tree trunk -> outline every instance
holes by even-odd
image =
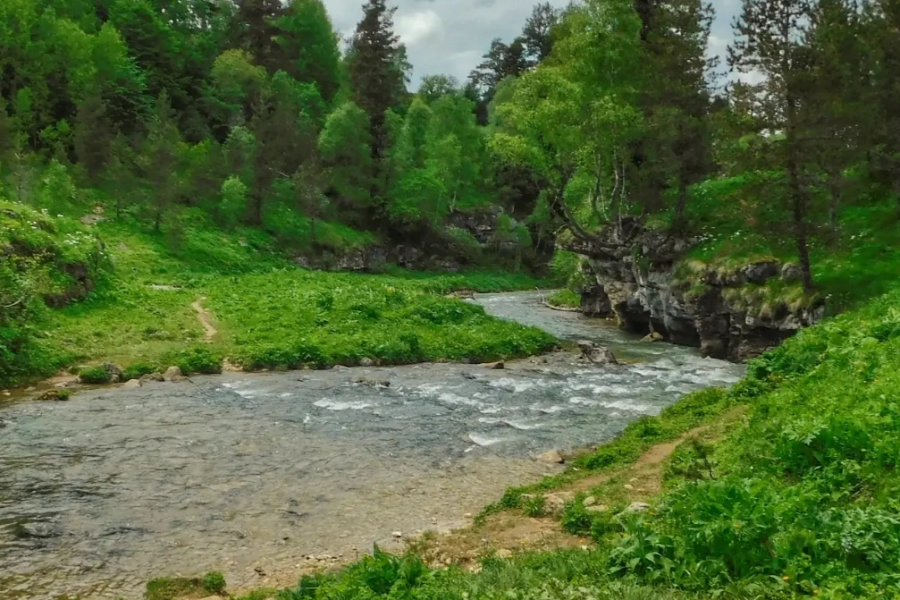
[[[812,290],[814,286],[811,270],[811,263],[809,255],[806,216],[807,208],[806,193],[801,182],[797,154],[797,136],[796,105],[789,89],[787,99],[787,118],[786,137],[789,184],[796,242],[802,275],[804,288],[808,291]]]
[[[838,214],[840,206],[842,193],[841,187],[840,174],[834,170],[828,173],[828,182],[831,198],[831,202],[829,210],[829,216],[830,230],[833,242],[836,243],[838,239]]]
[[[679,174],[678,190],[678,194],[673,221],[673,229],[680,232],[684,226],[685,215],[688,192],[688,187],[687,180],[683,172]]]

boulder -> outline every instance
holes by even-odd
[[[764,283],[769,279],[778,275],[779,271],[779,266],[777,262],[773,261],[760,261],[743,267],[740,272],[747,281],[759,284]]]
[[[557,464],[563,464],[565,461],[564,457],[556,450],[550,450],[545,452],[538,455],[537,458],[539,461],[548,463]]]
[[[139,379],[131,379],[123,384],[123,389],[133,389],[140,388],[142,384]]]
[[[599,345],[591,341],[584,340],[577,342],[583,357],[587,358],[591,363],[598,364],[618,364],[617,360],[611,351],[607,348]]]
[[[15,529],[15,536],[21,538],[50,538],[60,536],[62,532],[58,525],[50,523],[26,523],[18,525]]]
[[[647,342],[651,343],[660,342],[664,341],[664,336],[658,332],[654,331],[642,338],[641,342]]]
[[[794,263],[786,263],[782,266],[781,273],[781,277],[784,282],[789,283],[801,282],[803,278],[803,273],[801,267]]]
[[[123,373],[121,369],[116,365],[112,363],[104,363],[102,366],[105,371],[109,374],[111,383],[117,383],[121,381]]]
[[[163,381],[174,382],[184,380],[184,376],[179,366],[171,366],[166,369],[163,375]]]

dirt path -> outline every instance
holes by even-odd
[[[411,544],[432,566],[458,564],[466,568],[477,569],[480,558],[493,553],[502,557],[524,550],[549,550],[578,547],[587,548],[593,542],[566,532],[560,527],[559,514],[536,518],[525,516],[521,510],[507,510],[488,516],[483,522],[444,534],[428,535]],[[561,506],[575,498],[576,494],[590,492],[594,497],[597,505],[612,505],[640,501],[649,501],[663,489],[663,471],[666,461],[683,441],[712,432],[717,426],[732,422],[743,415],[745,407],[739,407],[723,415],[716,423],[695,428],[675,440],[652,446],[634,463],[618,470],[594,474],[572,482],[545,495],[545,506]]]
[[[198,319],[203,327],[205,332],[204,339],[208,342],[213,340],[218,333],[218,331],[212,322],[212,314],[204,308],[203,309],[202,302],[207,298],[201,297],[190,305],[196,311]]]

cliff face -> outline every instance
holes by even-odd
[[[666,233],[644,229],[634,221],[625,224],[620,236],[610,232],[601,235],[596,243],[571,242],[565,246],[586,258],[585,274],[590,282],[582,292],[582,313],[591,316],[616,318],[622,329],[641,334],[657,333],[673,344],[699,347],[704,355],[739,362],[758,355],[796,333],[801,328],[814,324],[824,316],[824,304],[813,300],[788,302],[771,293],[771,289],[783,289],[798,285],[800,274],[796,266],[771,260],[754,262],[729,270],[686,261],[685,256],[693,240],[675,238]]]

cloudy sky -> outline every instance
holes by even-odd
[[[417,86],[420,76],[432,74],[450,74],[463,81],[480,61],[493,38],[499,37],[508,43],[519,33],[534,4],[531,0],[394,0],[393,4],[398,7],[395,17],[395,29],[407,46],[414,69],[413,87]],[[740,0],[711,0],[718,14],[711,40],[711,51],[723,52],[730,36],[730,23],[740,6]],[[362,0],[324,0],[337,29],[345,35],[351,33],[361,17]],[[551,4],[562,7],[568,4],[568,0],[550,0]]]

